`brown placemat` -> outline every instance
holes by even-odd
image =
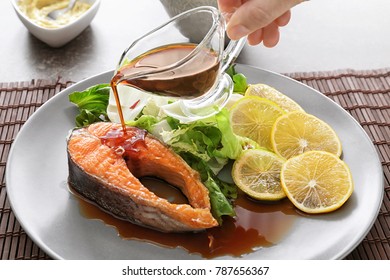
[[[379,154],[383,169],[385,190],[383,202],[378,217],[370,231],[359,246],[348,255],[345,259],[390,259],[390,170],[390,69],[381,69],[366,71],[343,70],[328,72],[317,72],[291,73],[286,75],[318,90],[342,106],[360,123],[371,139]],[[50,259],[47,255],[29,238],[16,219],[10,207],[6,192],[5,172],[6,162],[11,145],[21,127],[33,112],[46,101],[60,91],[73,83],[59,79],[54,81],[36,80],[28,82],[6,83],[0,83],[0,174],[1,178],[0,193],[0,259]]]
[[[38,80],[33,80],[28,82],[0,83],[0,175],[1,179],[0,192],[0,259],[25,259],[29,260],[44,259],[50,258],[29,238],[16,219],[10,207],[6,191],[5,173],[7,157],[12,143],[21,127],[26,121],[41,105],[60,91],[73,83],[69,82],[64,82],[60,79],[52,81]]]

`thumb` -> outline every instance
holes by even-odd
[[[248,0],[238,7],[231,17],[228,23],[227,28],[227,34],[232,40],[236,40],[249,34],[268,25],[293,7],[304,0]]]

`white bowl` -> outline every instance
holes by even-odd
[[[52,47],[60,47],[66,44],[75,38],[88,26],[95,16],[99,8],[100,4],[100,0],[82,0],[83,2],[87,2],[93,4],[88,10],[75,20],[64,26],[57,28],[48,28],[40,26],[28,18],[19,8],[17,4],[19,0],[10,0],[19,18],[29,31],[32,34],[40,40],[44,42],[48,45]]]

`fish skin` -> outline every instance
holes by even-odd
[[[207,188],[202,184],[199,174],[188,166],[186,162],[165,145],[150,135],[146,134],[144,147],[141,147],[139,153],[132,153],[133,160],[125,160],[122,156],[115,153],[113,149],[101,143],[100,137],[104,135],[113,128],[120,128],[119,124],[109,123],[97,123],[84,128],[74,130],[68,139],[67,148],[69,173],[68,182],[71,187],[89,200],[94,202],[106,211],[122,219],[164,232],[176,232],[197,231],[217,226],[219,225],[210,212],[210,204]],[[160,178],[179,187],[188,199],[189,204],[173,204],[149,191],[136,177],[149,176],[153,175]]]

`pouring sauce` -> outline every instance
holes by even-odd
[[[144,91],[153,93],[157,95],[174,97],[184,99],[192,99],[201,96],[210,90],[215,83],[218,73],[219,67],[218,56],[216,52],[206,48],[199,48],[195,57],[191,58],[186,62],[176,67],[171,67],[174,63],[183,60],[196,49],[197,44],[174,44],[162,46],[151,50],[141,55],[118,69],[111,81],[111,86],[115,99],[123,129],[125,130],[123,114],[120,104],[117,87],[120,84],[126,85],[137,88]],[[153,74],[148,72],[153,70]]]

